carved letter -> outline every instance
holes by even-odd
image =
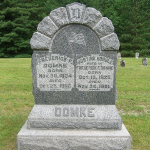
[[[75,9],[71,8],[72,12],[71,14],[71,18],[75,18],[76,19],[80,18],[81,13],[80,15],[80,9],[78,8]]]
[[[55,107],[55,116],[57,117],[61,117],[61,108],[57,107]]]
[[[68,117],[69,115],[69,108],[65,107],[63,109],[63,117]]]
[[[88,108],[88,117],[95,117],[95,114],[92,114],[92,111],[96,109],[94,108]]]
[[[80,117],[84,116],[85,117],[86,117],[85,110],[87,109],[84,107],[80,107]]]
[[[76,108],[71,108],[71,113],[70,111],[71,117],[79,117],[79,108],[78,107]]]

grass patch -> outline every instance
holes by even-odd
[[[22,59],[16,58],[18,59],[0,59],[0,68],[1,72],[0,73],[0,150],[16,150],[16,140],[17,134],[26,120],[34,104],[34,101],[32,93],[32,77],[30,65],[31,65],[31,59],[21,58]]]
[[[12,59],[0,59],[0,94],[0,150],[16,150],[16,138],[17,134],[25,122],[34,104],[34,99],[32,93],[32,75],[30,66],[31,66],[31,58],[14,58]],[[146,150],[150,149],[149,147],[150,139],[150,126],[149,128],[150,122],[150,66],[142,66],[142,58],[137,59],[133,58],[123,58],[126,63],[126,67],[120,67],[120,60],[118,61],[117,78],[117,82],[118,100],[116,101],[116,105],[119,111],[125,125],[132,137],[132,150]]]

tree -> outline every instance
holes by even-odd
[[[37,25],[41,19],[39,16],[43,8],[37,7],[37,5],[26,0],[3,0],[0,5],[0,52],[0,57],[6,57],[15,56],[15,55],[24,53],[26,54],[30,54],[32,53],[29,42],[33,32],[34,31],[36,30]]]
[[[120,21],[119,23],[118,30],[118,34],[121,44],[121,50],[127,51],[131,51],[135,53],[136,51],[140,51],[146,49],[148,49],[150,45],[150,41],[149,41],[148,37],[150,37],[150,20],[148,19],[150,16],[150,7],[148,7],[149,3],[148,0],[121,0],[117,2],[117,9],[119,16]]]

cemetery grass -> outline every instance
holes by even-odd
[[[0,59],[0,120],[0,150],[16,150],[16,137],[21,128],[25,122],[31,110],[34,105],[34,99],[32,93],[32,85],[31,62],[31,58],[16,58],[14,59]],[[126,63],[126,67],[120,67],[119,63],[120,61],[118,59],[117,78],[117,84],[118,100],[116,101],[116,105],[119,111],[125,125],[132,137],[132,150],[148,150],[150,149],[149,145],[150,141],[150,66],[142,66],[142,58],[137,59],[133,58],[123,58]],[[149,57],[148,62],[150,61]]]

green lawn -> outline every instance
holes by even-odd
[[[15,58],[17,59],[0,59],[0,150],[16,150],[16,138],[17,134],[25,122],[34,104],[34,99],[32,93],[32,80],[31,67],[30,69],[31,63],[31,59]],[[142,66],[142,58],[137,59],[133,58],[123,58],[126,62],[126,67],[120,67],[119,63],[120,59],[118,62],[117,77],[117,83],[118,99],[116,105],[120,113],[124,123],[126,127],[130,133],[132,137],[132,150],[150,150],[150,145],[149,147],[150,139],[150,66]],[[150,59],[147,60],[150,61]]]

